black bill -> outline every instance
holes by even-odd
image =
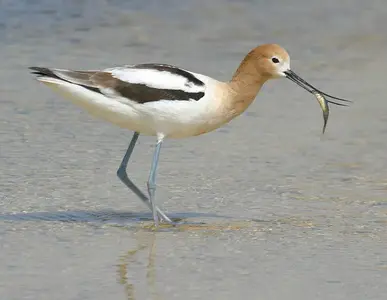
[[[307,91],[313,94],[317,99],[323,112],[324,123],[323,132],[324,134],[327,123],[329,115],[329,108],[328,103],[340,106],[349,106],[345,103],[350,103],[352,101],[341,98],[336,97],[323,92],[310,84],[303,79],[295,73],[290,70],[289,71],[285,71],[286,77]]]

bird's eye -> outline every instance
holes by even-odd
[[[277,57],[273,57],[272,60],[272,62],[277,64],[278,62],[279,64],[279,59]]]

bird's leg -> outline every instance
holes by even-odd
[[[168,218],[164,212],[160,210],[157,206],[153,207],[151,201],[145,195],[128,177],[126,169],[127,169],[127,165],[136,143],[139,136],[139,132],[135,132],[127,150],[119,167],[117,171],[117,175],[124,184],[132,191],[151,209],[154,217],[156,210],[161,219],[169,223],[173,222]]]
[[[151,202],[152,208],[153,216],[156,228],[158,225],[158,216],[156,212],[155,196],[156,186],[156,173],[159,157],[162,142],[162,138],[159,138],[155,148],[154,154],[153,158],[150,172],[149,177],[147,184],[149,196],[150,204]]]

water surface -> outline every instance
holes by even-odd
[[[48,1],[5,1],[0,3],[0,171],[0,300],[33,299],[237,299],[385,299],[387,284],[386,226],[387,222],[387,110],[385,76],[386,20],[387,7],[384,1],[316,1],[296,0],[286,4],[282,1],[124,1],[120,0]],[[148,62],[170,63],[223,80],[229,79],[243,57],[252,47],[265,42],[277,42],[291,53],[293,69],[327,92],[355,100],[354,106],[344,109],[333,107],[326,134],[321,137],[322,117],[316,99],[286,80],[269,82],[247,112],[223,128],[212,133],[191,139],[167,141],[162,151],[158,180],[158,202],[173,216],[189,222],[206,224],[152,231],[150,217],[144,206],[116,178],[115,173],[132,133],[95,119],[33,80],[27,69],[31,65],[55,66],[61,68],[103,68],[121,64]],[[154,142],[152,137],[141,137],[128,170],[133,179],[145,188]]]

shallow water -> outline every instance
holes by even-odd
[[[387,7],[384,1],[317,1],[295,0],[288,4],[278,1],[124,1],[120,0],[48,1],[7,1],[0,2],[0,170],[0,299],[236,299],[384,299],[387,292],[387,159],[387,109],[385,77],[386,20]],[[170,63],[223,80],[228,79],[248,50],[264,42],[277,42],[291,53],[293,69],[308,80],[330,93],[356,101],[350,108],[332,107],[326,134],[321,137],[322,117],[316,99],[286,80],[269,82],[247,112],[223,128],[212,133],[191,139],[167,141],[162,151],[158,180],[158,202],[174,217],[190,224],[174,228],[163,228],[156,232],[151,228],[151,214],[116,178],[115,173],[132,134],[93,118],[32,79],[26,67],[36,65],[70,68],[102,68],[114,65],[147,62]],[[141,137],[128,170],[133,179],[145,188],[154,141],[151,137]]]

